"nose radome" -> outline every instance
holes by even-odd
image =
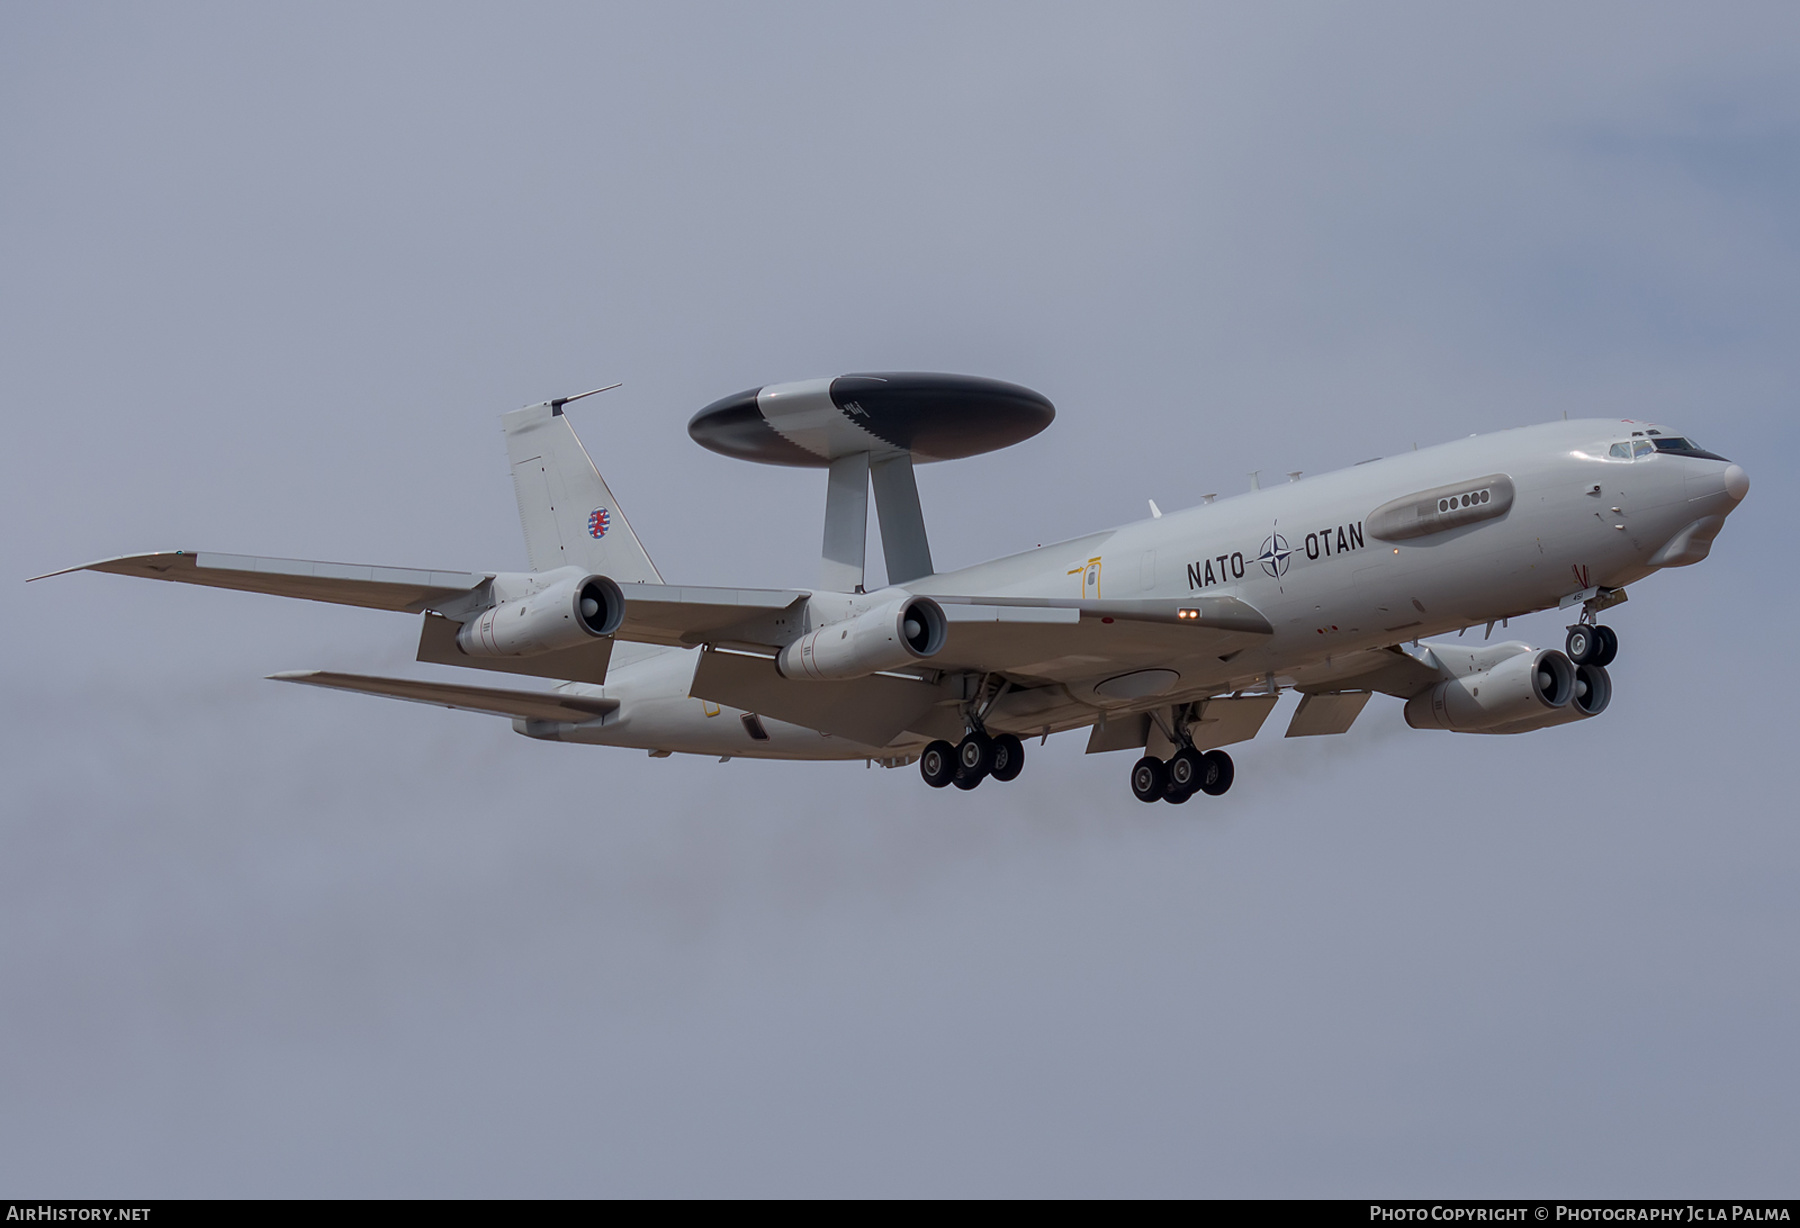
[[[1725,492],[1736,502],[1740,502],[1746,497],[1749,487],[1749,481],[1746,471],[1734,462],[1728,466],[1724,475]]]

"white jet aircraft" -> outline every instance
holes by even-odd
[[[1049,400],[1020,386],[964,376],[885,372],[766,386],[708,405],[688,426],[701,445],[745,460],[828,469],[822,581],[813,591],[667,585],[563,414],[568,397],[505,414],[502,421],[531,567],[526,573],[425,571],[182,551],[114,558],[76,568],[421,614],[419,661],[559,680],[548,692],[318,671],[275,674],[276,679],[511,717],[517,733],[548,740],[720,756],[919,764],[928,785],[968,788],[1021,773],[1025,738],[1086,726],[1089,752],[1136,750],[1130,785],[1139,800],[1176,802],[1230,788],[1233,763],[1222,747],[1255,737],[1285,687],[1302,693],[1287,737],[1345,733],[1374,691],[1400,697],[1413,728],[1513,734],[1594,717],[1608,706],[1617,636],[1596,617],[1656,570],[1699,562],[1749,487],[1744,470],[1676,431],[1632,420],[1574,420],[1472,437],[1164,515],[992,561],[945,574],[933,568],[912,466],[1004,447],[1042,431],[1055,415]],[[1548,608],[1578,610],[1562,651],[1514,643],[1420,641]],[[869,486],[873,485],[889,586],[863,591]]]

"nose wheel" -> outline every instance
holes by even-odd
[[[1566,654],[1576,666],[1591,665],[1603,668],[1613,662],[1618,650],[1618,637],[1611,627],[1595,624],[1577,624],[1569,628],[1565,646]]]

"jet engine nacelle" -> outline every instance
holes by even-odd
[[[459,648],[468,655],[484,657],[529,656],[581,646],[614,633],[623,620],[625,603],[622,591],[616,583],[605,576],[587,575],[561,580],[531,594],[494,605],[460,628],[455,639]]]
[[[1562,708],[1535,716],[1527,720],[1480,731],[1501,734],[1520,733],[1590,718],[1603,712],[1610,703],[1612,688],[1609,675],[1603,667],[1591,664],[1575,666],[1574,694],[1570,702]]]
[[[792,679],[841,680],[864,677],[879,671],[904,666],[937,654],[947,640],[947,620],[940,606],[929,598],[911,597],[889,603],[844,620],[829,623],[786,646],[776,659],[780,674]]]
[[[1441,729],[1466,732],[1518,732],[1581,717],[1567,714],[1577,691],[1576,668],[1564,654],[1555,650],[1526,650],[1503,660],[1486,669],[1441,682],[1409,700],[1404,711],[1408,724],[1418,729]]]

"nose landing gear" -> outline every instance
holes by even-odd
[[[1576,666],[1592,665],[1604,668],[1615,659],[1618,649],[1618,637],[1611,627],[1597,624],[1579,623],[1569,627],[1565,647],[1566,654]]]

